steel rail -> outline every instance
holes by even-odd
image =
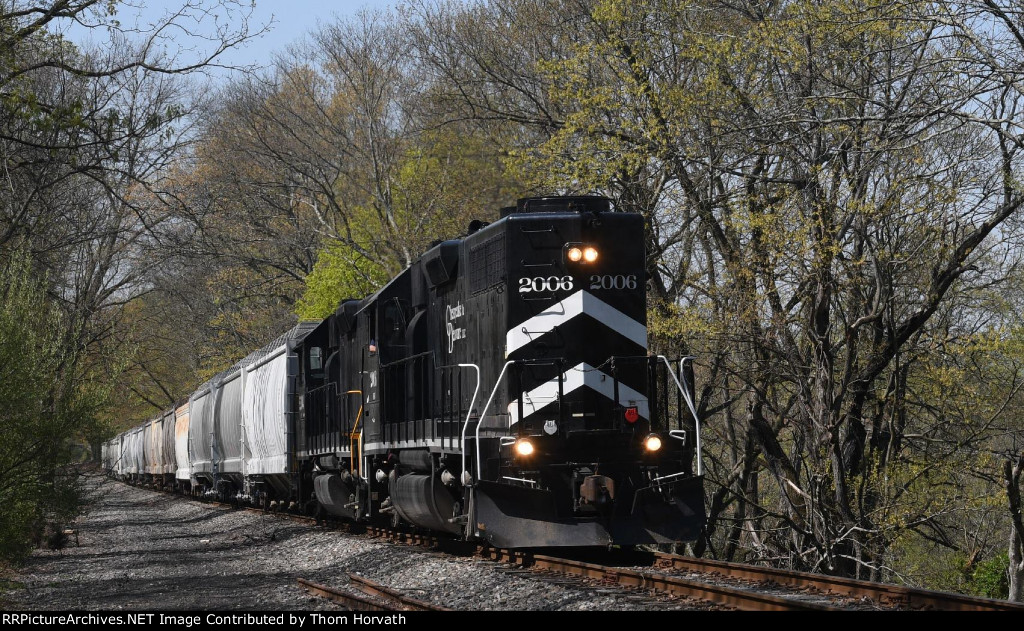
[[[837,611],[843,608],[831,605],[759,592],[752,590],[712,584],[680,577],[619,567],[601,565],[575,560],[529,553],[525,551],[485,548],[480,551],[481,556],[494,561],[514,563],[528,568],[591,579],[626,587],[640,588],[659,594],[692,598],[745,610],[768,611],[785,611],[804,610]]]
[[[304,579],[300,578],[296,581],[303,588],[314,595],[342,605],[353,611],[396,611],[398,607],[376,601],[367,597],[343,591]]]
[[[452,611],[446,608],[407,596],[398,591],[357,575],[348,573],[350,585],[365,595],[356,594],[300,578],[296,580],[299,585],[314,595],[325,598],[357,611]]]
[[[769,582],[801,588],[808,587],[837,594],[862,598],[868,598],[888,607],[958,611],[1024,611],[1024,605],[1012,602],[868,581],[803,572],[661,553],[655,553],[657,567],[687,570],[706,573],[716,573],[740,579]]]
[[[840,607],[769,594],[752,590],[712,584],[670,575],[593,564],[543,555],[533,555],[533,568],[595,579],[624,586],[640,588],[658,593],[699,599],[730,606],[743,610],[771,611],[817,610],[822,611],[837,611]]]
[[[397,609],[420,611],[452,611],[451,609],[408,596],[395,589],[382,585],[364,577],[349,572],[348,577],[351,583],[359,590],[395,604]]]

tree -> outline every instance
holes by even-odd
[[[729,363],[743,395],[748,439],[776,485],[777,509],[768,511],[761,498],[742,490],[763,516],[787,526],[787,541],[752,537],[763,555],[784,555],[800,566],[877,578],[893,532],[933,521],[933,513],[897,503],[889,485],[895,475],[904,490],[953,454],[927,463],[906,450],[905,382],[917,359],[916,349],[952,289],[971,291],[964,274],[999,277],[999,268],[985,270],[986,238],[1019,208],[1022,199],[1012,186],[1017,155],[980,126],[966,131],[955,104],[989,89],[987,84],[963,86],[955,60],[943,63],[933,31],[912,11],[880,21],[873,6],[854,3],[821,10],[809,4],[789,3],[766,12],[749,8],[711,25],[697,6],[677,12],[667,5],[599,3],[593,16],[605,37],[570,67],[569,99],[585,86],[595,95],[584,101],[544,153],[559,158],[569,146],[583,144],[583,154],[604,156],[609,148],[636,161],[662,163],[672,179],[684,223],[694,222],[722,286],[711,302],[742,325],[716,341],[740,350]],[[595,177],[572,163],[568,177]],[[696,23],[708,29],[706,37],[692,36]]]
[[[33,272],[30,258],[22,252],[15,252],[0,265],[0,499],[6,508],[0,516],[0,559],[20,559],[29,552],[45,521],[54,519],[63,524],[73,513],[78,499],[74,477],[62,475],[62,468],[73,456],[76,437],[97,428],[96,413],[106,396],[98,381],[83,381],[73,371],[75,349],[66,348],[62,334],[62,313],[46,295],[46,283]]]
[[[1008,459],[1004,461],[1004,478],[1011,519],[1009,550],[1009,600],[1019,602],[1024,601],[1024,520],[1022,520],[1021,487],[1021,476],[1024,469],[1024,455],[1020,455],[1016,460]]]
[[[24,553],[28,530],[45,517],[63,519],[76,509],[73,494],[74,477],[66,467],[75,455],[74,444],[88,441],[97,445],[112,429],[100,421],[108,389],[98,384],[114,382],[131,350],[124,345],[128,307],[149,290],[152,272],[166,263],[167,255],[158,247],[171,219],[163,186],[171,160],[188,146],[198,98],[193,96],[190,77],[217,64],[221,53],[251,37],[244,3],[188,0],[146,29],[120,24],[114,16],[117,3],[88,0],[52,0],[42,3],[7,0],[0,2],[0,170],[5,178],[0,194],[0,268],[3,272],[5,364],[12,380],[0,395],[4,435],[1,494],[13,509],[4,525],[2,556],[14,558]],[[111,38],[105,48],[80,48],[59,34],[61,24],[105,31]],[[172,34],[203,40],[193,48],[170,49]],[[227,11],[241,17],[241,22],[226,28],[215,20]]]
[[[149,143],[160,133],[176,134],[170,124],[183,122],[183,111],[169,100],[183,97],[181,82],[173,79],[214,68],[225,51],[260,33],[262,29],[250,30],[245,3],[232,0],[187,0],[148,27],[121,25],[116,18],[117,2],[94,0],[52,0],[42,3],[7,0],[0,4],[0,103],[6,125],[1,134],[5,172],[15,185],[6,192],[21,203],[6,204],[0,225],[0,247],[36,228],[48,229],[61,215],[45,213],[46,205],[30,203],[71,180],[91,181],[123,198],[124,189],[103,183],[103,175],[121,176],[144,188],[154,165],[132,165],[122,151],[134,141]],[[82,50],[56,32],[60,25],[73,23],[84,29],[107,31],[110,39],[107,49]],[[173,144],[165,142],[163,146],[142,146],[151,162]],[[174,38],[203,42],[192,48],[170,46]],[[236,24],[228,27],[214,21],[227,13]],[[147,105],[155,107],[141,113],[136,107],[147,97],[154,97]],[[68,241],[77,241],[74,235],[65,235]]]
[[[365,296],[412,262],[435,240],[463,234],[472,218],[489,219],[499,205],[509,199],[511,186],[497,149],[456,125],[438,126],[433,108],[438,98],[429,82],[423,82],[402,23],[387,13],[364,13],[354,20],[326,26],[278,58],[272,72],[237,82],[225,91],[198,148],[196,169],[181,181],[182,217],[191,228],[177,240],[198,259],[244,270],[253,287],[271,288],[258,312],[267,312],[270,303],[288,304],[301,296],[297,311],[303,317],[322,317],[336,308],[341,298]]]
[[[538,188],[606,192],[649,218],[650,288],[658,308],[651,318],[655,342],[705,357],[703,412],[721,411],[726,422],[707,419],[721,450],[711,453],[712,492],[707,543],[722,557],[738,555],[828,572],[875,578],[892,573],[896,538],[910,535],[950,542],[945,517],[965,501],[945,485],[953,479],[963,441],[975,443],[992,434],[953,431],[953,401],[920,396],[949,366],[951,344],[985,332],[986,322],[970,302],[1006,280],[1019,256],[1000,232],[1019,211],[1016,93],[1009,67],[972,72],[972,63],[1005,57],[965,52],[930,5],[912,4],[894,8],[871,4],[653,2],[550,2],[541,11],[553,19],[534,21],[531,9],[513,1],[467,11],[467,20],[486,13],[471,37],[449,35],[425,11],[426,28],[444,43],[429,48],[462,115],[534,128],[548,138],[541,146],[519,146],[516,165]],[[488,55],[488,41],[513,34],[523,38],[505,49],[530,51],[534,41],[558,41],[562,46],[547,60],[520,65]],[[485,97],[511,88],[530,111],[560,112],[547,118],[491,104]],[[544,27],[551,22],[574,27],[562,38]]]
[[[252,37],[244,3],[190,1],[170,10],[147,29],[120,24],[115,18],[116,2],[54,0],[41,5],[13,1],[0,4],[0,23],[5,37],[0,48],[0,163],[8,183],[0,197],[0,252],[20,248],[30,251],[38,267],[48,270],[51,293],[67,312],[67,344],[89,349],[116,339],[119,309],[146,290],[147,275],[167,257],[159,249],[162,228],[171,219],[163,189],[170,164],[189,144],[196,109],[203,106],[202,99],[194,96],[188,77],[216,65],[222,52]],[[108,49],[81,50],[53,31],[61,21],[110,33]],[[172,34],[202,41],[193,48],[170,49]],[[226,13],[238,18],[236,25],[212,24]]]

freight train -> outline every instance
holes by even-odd
[[[103,465],[118,478],[275,510],[315,511],[348,520],[424,529],[507,548],[657,544],[694,541],[705,523],[700,424],[696,408],[692,358],[671,359],[647,352],[644,228],[642,215],[614,210],[606,197],[524,198],[491,223],[474,221],[464,237],[437,243],[369,298],[344,300],[326,320],[302,323],[200,386],[188,400],[103,444]]]

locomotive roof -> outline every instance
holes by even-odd
[[[516,206],[502,208],[500,217],[494,221],[486,224],[469,234],[453,239],[436,242],[420,254],[412,264],[393,277],[383,286],[360,302],[355,314],[359,314],[372,304],[394,284],[402,280],[403,276],[414,266],[422,263],[428,255],[447,244],[457,243],[467,238],[475,239],[504,227],[506,220],[557,214],[568,214],[616,212],[612,206],[612,200],[607,197],[590,195],[578,196],[554,196],[521,198],[517,200]]]
[[[390,279],[388,282],[373,293],[360,301],[358,308],[355,313],[359,314],[370,305],[376,301],[379,295],[387,291],[390,287],[398,282],[405,274],[409,273],[412,266],[409,266]],[[417,263],[423,258],[422,254],[413,265]],[[435,248],[430,248],[426,251],[428,252]]]

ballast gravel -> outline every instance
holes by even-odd
[[[39,550],[27,561],[13,582],[23,586],[7,590],[0,598],[7,609],[56,611],[167,610],[218,611],[339,610],[339,605],[311,596],[295,580],[303,578],[335,587],[345,587],[348,573],[356,573],[420,599],[458,610],[637,610],[706,608],[706,604],[682,600],[658,602],[637,593],[515,571],[502,564],[435,553],[417,547],[390,543],[313,526],[272,515],[226,508],[128,485],[92,472],[85,481],[91,498],[87,512],[74,524],[77,534],[62,551]]]

